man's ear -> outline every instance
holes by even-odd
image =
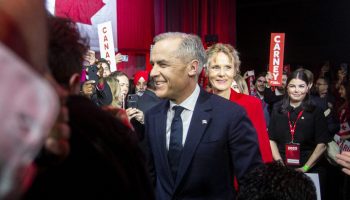
[[[79,94],[80,90],[80,75],[78,73],[74,73],[70,78],[69,83],[69,90],[70,94]]]
[[[196,76],[197,74],[198,69],[199,65],[199,61],[197,60],[192,60],[190,64],[189,63],[189,68],[190,68],[188,73],[190,77],[191,76]]]

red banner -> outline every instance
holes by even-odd
[[[283,67],[284,53],[285,33],[271,33],[270,52],[269,67],[269,71],[272,75],[272,79],[270,81],[270,85],[273,86],[281,86],[282,84]]]

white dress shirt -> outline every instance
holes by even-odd
[[[181,114],[181,118],[183,123],[183,133],[182,142],[183,146],[184,146],[188,132],[194,109],[200,92],[200,88],[197,84],[196,87],[192,94],[185,100],[180,104],[179,105],[175,104],[172,100],[170,103],[169,109],[167,113],[166,136],[166,146],[168,151],[169,149],[170,138],[171,130],[171,125],[175,112],[172,108],[175,106],[180,106],[184,108],[185,108]]]

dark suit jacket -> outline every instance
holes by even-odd
[[[145,113],[151,108],[155,105],[161,101],[162,100],[158,97],[157,97],[155,93],[147,89],[146,89],[142,96],[138,98],[138,109],[139,109]]]
[[[270,147],[269,137],[267,131],[267,129],[265,123],[263,110],[261,102],[258,98],[240,93],[235,92],[232,88],[231,90],[230,99],[231,101],[236,103],[244,108],[247,113],[248,116],[256,130],[258,138],[260,150],[264,163],[272,162],[273,161],[271,148]]]
[[[146,115],[145,128],[150,147],[150,164],[154,166],[155,171],[154,178],[156,186],[156,198],[161,200],[176,199],[235,199],[235,194],[233,183],[233,177],[236,176],[240,182],[244,174],[262,163],[255,131],[243,108],[232,102],[220,97],[201,90],[199,97],[194,110],[179,166],[176,181],[173,180],[168,163],[166,144],[166,127],[167,111],[169,107],[169,101],[165,100],[158,105],[152,108]]]

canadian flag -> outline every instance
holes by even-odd
[[[90,48],[95,51],[100,51],[97,25],[108,21],[112,21],[112,27],[114,42],[115,51],[119,51],[117,49],[117,7],[116,0],[46,0],[46,6],[50,13],[56,16],[72,19],[72,21],[76,22],[82,37],[88,37],[90,44]]]

